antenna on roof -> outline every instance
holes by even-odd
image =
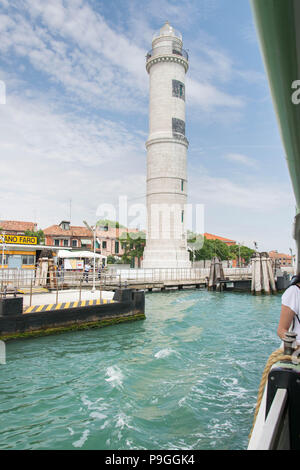
[[[72,209],[72,199],[70,199],[70,208],[69,219],[71,225],[71,221]]]

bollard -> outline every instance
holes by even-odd
[[[292,331],[289,331],[285,333],[285,336],[284,341],[290,340],[288,341],[290,342],[291,340],[291,348],[293,349],[293,353],[297,348],[297,342],[296,344],[297,333],[296,333]]]
[[[292,355],[295,349],[293,348],[293,344],[295,340],[296,335],[291,332],[287,332],[284,337],[283,339],[284,345],[284,354],[287,355]]]
[[[79,302],[81,302],[81,290],[82,282],[82,278],[80,278],[80,282],[79,297]]]

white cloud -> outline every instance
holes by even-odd
[[[33,2],[25,0],[23,4],[26,12],[30,15],[29,20],[20,7],[18,14],[13,10],[0,17],[0,26],[1,36],[0,51],[5,55],[15,54],[24,59],[28,59],[33,67],[44,74],[54,83],[63,85],[69,96],[76,96],[81,102],[95,107],[126,112],[147,112],[148,78],[145,68],[145,38],[150,36],[150,26],[144,15],[142,25],[138,13],[131,19],[131,34],[126,35],[113,29],[100,14],[93,10],[89,4],[80,0],[70,1],[53,0],[50,4],[40,0]],[[214,47],[202,43],[202,54],[196,44],[193,46],[194,56],[191,61],[191,70],[188,75],[187,90],[190,106],[200,108],[204,112],[209,113],[217,108],[241,108],[244,104],[244,100],[220,89],[215,85],[219,81],[227,81],[231,79],[233,71],[232,61],[226,54]],[[182,17],[182,7],[164,1],[160,11],[170,11],[175,16]],[[189,9],[195,9],[194,3]]]
[[[195,106],[202,108],[207,111],[211,111],[217,108],[228,108],[239,109],[244,106],[244,102],[241,98],[235,97],[231,95],[221,91],[210,83],[202,83],[191,78],[187,78],[187,99],[189,104]]]
[[[243,165],[249,167],[253,168],[257,168],[258,166],[257,161],[245,155],[236,153],[229,153],[224,156],[224,158],[227,160],[231,162]]]
[[[33,218],[33,212],[38,210],[38,221],[44,226],[65,217],[68,210],[68,201],[72,197],[74,217],[79,224],[84,213],[91,218],[95,217],[97,206],[103,202],[117,203],[118,195],[124,194],[133,197],[145,191],[145,157],[144,140],[127,130],[123,125],[102,119],[95,120],[60,113],[47,102],[36,101],[19,97],[11,96],[8,104],[0,107],[1,175],[2,181],[0,191],[0,218],[25,218]]]
[[[111,29],[100,15],[92,10],[88,5],[78,1],[66,1],[65,6],[58,0],[54,0],[50,5],[38,0],[34,2],[25,2],[26,9],[31,16],[31,20],[24,14],[12,12],[0,16],[0,25],[1,37],[0,50],[4,55],[15,54],[22,58],[29,60],[35,69],[47,74],[50,79],[64,86],[67,92],[78,96],[82,101],[101,108],[107,108],[127,111],[140,109],[137,99],[141,101],[147,96],[148,86],[147,74],[145,70],[145,51],[129,40],[123,35],[117,33]]]
[[[210,175],[206,169],[200,166],[191,168],[189,172],[190,176],[189,184],[190,192],[190,200],[196,203],[204,203],[209,207],[218,206],[220,207],[225,206],[235,208],[241,208],[253,211],[259,213],[264,213],[273,212],[286,207],[294,207],[294,199],[291,191],[286,188],[277,186],[275,192],[273,182],[259,179],[254,176],[238,183],[224,177],[214,176]]]

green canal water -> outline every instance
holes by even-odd
[[[281,296],[252,296],[247,294],[189,291],[146,294],[146,320],[99,329],[7,343],[7,365],[0,365],[0,449],[100,449],[111,450],[146,449],[150,450],[167,449],[246,449],[260,380],[268,355],[280,346],[276,333],[280,310]]]

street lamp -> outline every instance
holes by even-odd
[[[96,258],[95,253],[96,231],[96,225],[92,227],[90,227],[88,223],[85,221],[83,221],[83,222],[88,229],[92,232],[93,232],[94,243],[93,244],[94,255],[93,272],[93,284],[92,291],[90,292],[94,293],[95,291],[95,260]]]
[[[244,243],[245,242],[238,242],[238,254],[239,252],[238,257],[239,263],[239,267],[241,267],[241,259],[240,250],[242,245],[243,247]]]

